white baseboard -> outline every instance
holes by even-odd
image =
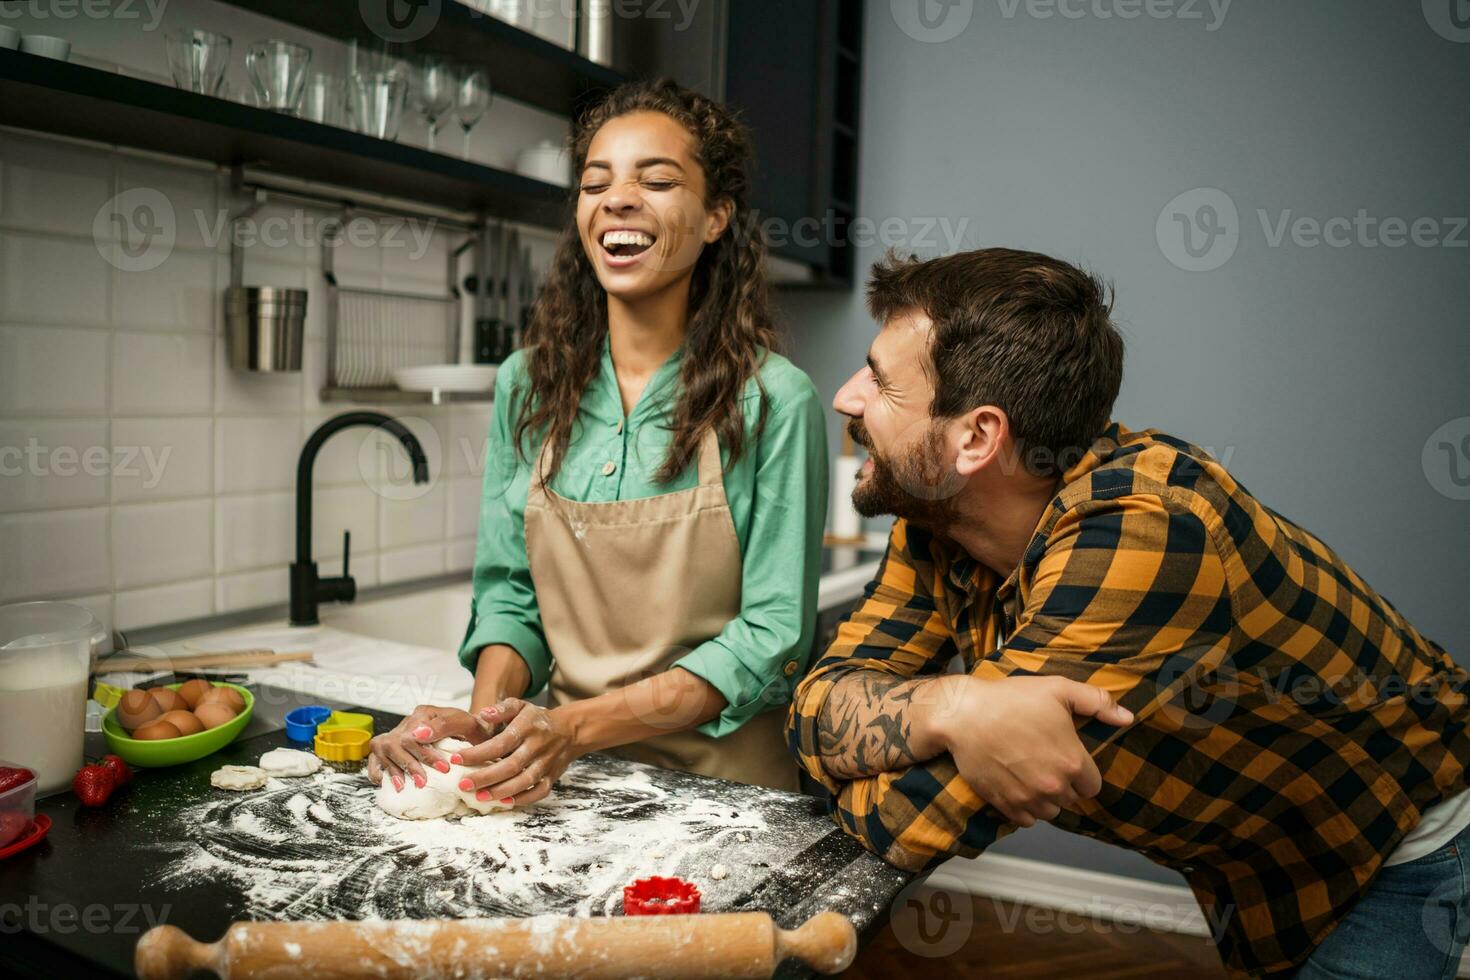
[[[1031,859],[986,854],[974,859],[951,859],[930,875],[931,886],[1067,912],[1100,922],[1111,922],[1200,937],[1210,936],[1209,922],[1191,891],[1185,886],[1149,882],[1121,875],[1093,871]],[[1466,951],[1456,977],[1470,979],[1470,951]]]

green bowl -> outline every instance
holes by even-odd
[[[245,707],[233,720],[222,726],[191,735],[159,740],[140,740],[129,737],[116,720],[116,706],[109,710],[102,721],[103,732],[109,749],[131,765],[148,768],[166,767],[196,761],[221,749],[232,742],[248,723],[253,712],[254,700],[252,693],[242,686],[220,682],[211,682],[217,687],[229,687],[240,693],[245,700]],[[182,684],[165,685],[176,691]]]

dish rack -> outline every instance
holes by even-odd
[[[455,263],[464,246],[450,253],[445,294],[437,295],[367,289],[343,285],[336,274],[334,256],[347,220],[345,215],[322,236],[322,273],[327,285],[326,398],[393,401],[405,400],[405,393],[396,389],[392,373],[399,368],[453,362],[458,357],[461,296],[455,280]]]

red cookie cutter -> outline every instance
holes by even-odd
[[[701,894],[696,886],[679,878],[655,876],[636,880],[623,888],[624,915],[641,915],[695,914],[700,911]]]

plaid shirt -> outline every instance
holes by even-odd
[[[1078,731],[1102,773],[1103,789],[1054,818],[1055,826],[1137,851],[1185,876],[1215,929],[1222,957],[1233,974],[1275,975],[1296,969],[1347,913],[1423,810],[1465,789],[1470,758],[1468,675],[1316,537],[1262,505],[1205,451],[1154,431],[1132,432],[1113,424],[1063,478],[1017,569],[1003,581],[952,542],[897,521],[877,579],[795,694],[789,725],[791,747],[805,769],[833,792],[832,812],[840,827],[891,863],[911,869],[932,867],[951,855],[974,856],[1013,828],[963,781],[948,754],[906,769],[846,782],[832,779],[821,763],[816,724],[832,685],[853,671],[872,670],[906,677],[944,672],[957,654],[972,676],[1057,675],[1107,688],[1137,719],[1124,730],[1089,720]]]

